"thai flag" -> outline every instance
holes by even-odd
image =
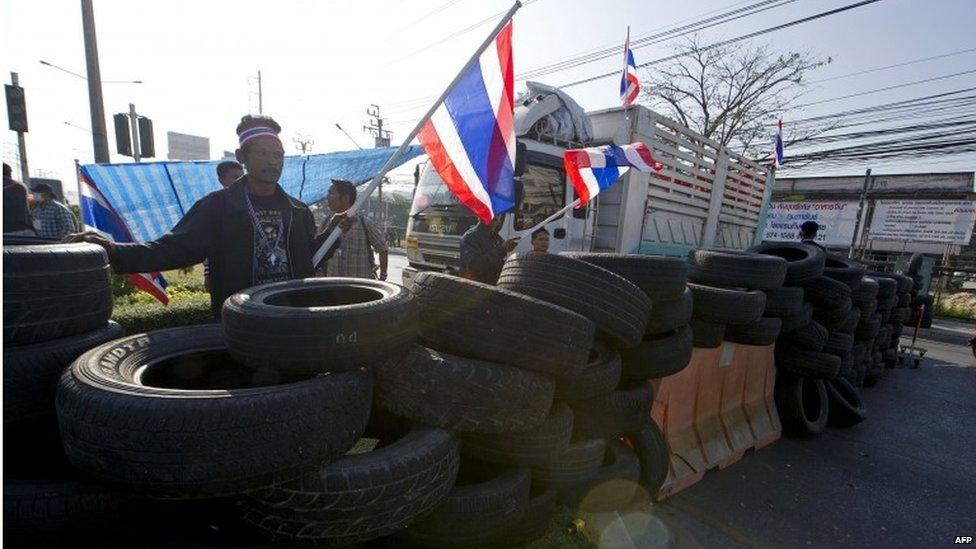
[[[663,165],[655,160],[647,146],[641,142],[620,146],[611,144],[603,147],[566,150],[564,154],[564,167],[579,199],[578,207],[582,207],[603,190],[607,189],[632,167],[642,172],[659,171],[663,169]]]
[[[782,122],[781,119],[777,121],[777,132],[772,136],[773,144],[773,152],[772,159],[774,167],[780,167],[784,161],[784,148],[782,132]]]
[[[640,90],[640,85],[636,70],[636,65],[633,53],[629,46],[629,27],[624,50],[624,66],[620,84],[620,98],[623,106],[629,106],[635,101],[639,94]]]
[[[128,227],[90,178],[81,169],[78,173],[80,195],[79,200],[84,227],[96,230],[110,237],[115,243],[130,243],[134,241]],[[159,272],[147,273],[129,274],[130,279],[137,288],[150,294],[164,305],[168,305],[169,299],[165,289],[168,284]]]
[[[489,45],[462,76],[420,131],[419,139],[430,158],[431,164],[455,196],[485,223],[515,206],[514,173],[516,142],[513,121],[514,100],[513,96],[514,78],[512,59],[512,25],[511,21],[502,28]]]

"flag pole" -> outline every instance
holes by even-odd
[[[386,162],[378,173],[371,181],[364,192],[360,192],[354,204],[344,213],[348,215],[354,215],[361,208],[389,170],[395,165],[395,161],[407,150],[410,144],[443,101],[451,90],[461,79],[502,29],[511,19],[522,4],[520,0],[516,0],[514,4],[502,18],[496,26],[437,99],[395,152]],[[313,256],[313,266],[317,267],[327,252],[340,236],[341,231],[336,226]]]

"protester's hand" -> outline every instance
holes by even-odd
[[[502,245],[506,252],[511,252],[517,245],[521,237],[513,237],[513,238],[506,239]]]
[[[355,218],[350,217],[346,215],[339,223],[339,227],[344,231],[348,231],[353,225]]]
[[[63,239],[63,242],[70,243],[77,243],[84,242],[99,245],[109,252],[114,252],[116,247],[115,243],[105,237],[96,231],[85,231],[85,232],[70,234]]]

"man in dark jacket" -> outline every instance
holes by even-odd
[[[460,241],[460,275],[465,278],[489,284],[496,284],[500,274],[506,255],[516,247],[519,239],[515,237],[505,240],[498,235],[504,220],[504,214],[500,214],[489,224],[480,222],[465,232]]]
[[[215,318],[220,318],[220,310],[225,299],[234,293],[252,286],[284,280],[309,277],[313,274],[312,257],[314,252],[315,226],[311,212],[306,205],[286,194],[278,184],[283,165],[284,151],[278,135],[281,127],[270,117],[244,116],[237,128],[240,146],[235,155],[247,167],[247,174],[227,188],[210,193],[195,204],[170,232],[151,242],[132,244],[115,244],[97,233],[90,232],[69,236],[67,240],[93,242],[107,249],[114,272],[121,273],[161,271],[191,266],[207,259],[210,267],[211,307]]]

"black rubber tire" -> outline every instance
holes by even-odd
[[[892,295],[879,301],[878,309],[882,311],[889,312],[897,307],[899,299],[897,295]]]
[[[479,468],[479,464],[462,460],[458,483],[450,492],[445,500],[428,516],[415,522],[400,534],[407,541],[430,547],[475,547],[486,546],[509,530],[518,520],[519,511],[528,503],[530,491],[530,477],[528,469],[507,469],[487,468],[485,476],[472,482],[464,480],[469,470]]]
[[[717,348],[722,345],[726,328],[725,324],[718,324],[696,319],[693,319],[689,325],[692,331],[693,341],[693,347],[705,349]]]
[[[111,316],[113,303],[110,269],[106,252],[99,246],[91,244],[63,244],[39,239],[10,236],[3,239],[3,319],[4,347],[34,344],[73,336],[93,331],[105,325]]]
[[[868,319],[875,315],[877,308],[878,303],[875,299],[857,306],[860,313],[859,319],[859,323],[864,322]]]
[[[520,547],[530,543],[546,535],[550,531],[551,522],[556,510],[558,496],[556,491],[535,489],[530,492],[529,497],[519,512],[516,520],[508,526],[507,530],[491,541],[491,546],[510,547]]]
[[[574,419],[574,440],[584,440],[594,438],[616,439],[620,436],[640,432],[650,420],[650,412],[654,399],[654,390],[648,382],[630,387],[616,390],[611,393],[590,399],[571,403]]]
[[[771,290],[781,287],[786,276],[787,264],[785,259],[772,256],[744,252],[704,249],[695,249],[689,255],[689,265],[688,280],[701,285],[729,288],[744,288],[752,290]]]
[[[856,379],[855,367],[853,357],[849,352],[847,355],[841,357],[841,368],[838,377],[842,377],[849,380]]]
[[[847,380],[842,378],[828,380],[825,384],[827,391],[827,396],[830,400],[830,416],[827,422],[834,427],[852,427],[867,419],[867,410],[861,397],[861,393]]]
[[[58,418],[65,451],[73,465],[97,479],[122,484],[139,493],[164,498],[183,499],[232,495],[297,478],[344,454],[360,438],[369,416],[372,391],[372,377],[366,372],[345,372],[277,385],[273,379],[255,381],[252,371],[228,361],[221,326],[209,325],[155,331],[128,337],[94,348],[77,359],[61,378],[56,401]],[[154,385],[220,387],[195,389],[161,388]],[[188,372],[198,376],[177,383]]]
[[[839,281],[847,285],[851,289],[856,288],[860,283],[860,281],[866,272],[866,266],[858,262],[838,254],[828,253],[826,257],[823,276]]]
[[[910,309],[908,308],[897,307],[892,310],[889,320],[890,323],[894,325],[900,325],[904,323],[904,321],[910,317]]]
[[[248,289],[230,296],[223,304],[222,321],[229,351],[239,361],[256,368],[275,370],[291,375],[315,374],[320,372],[353,370],[374,365],[392,352],[399,352],[415,342],[417,334],[417,309],[410,291],[401,286],[383,281],[353,278],[311,278],[280,282]]]
[[[556,376],[555,381],[555,399],[563,401],[574,401],[594,397],[611,391],[617,387],[621,379],[622,373],[621,357],[619,352],[603,342],[597,341],[590,353],[590,359],[580,374],[573,376]]]
[[[853,334],[861,317],[861,310],[853,306],[845,320],[837,329],[837,331],[847,334]]]
[[[679,298],[668,300],[658,300],[652,302],[651,313],[646,330],[646,334],[660,334],[683,327],[690,322],[693,310],[693,297],[691,291],[686,288]]]
[[[22,426],[32,429],[42,429],[57,433],[57,422],[54,403],[59,379],[63,371],[79,356],[90,349],[123,336],[122,327],[113,321],[100,328],[86,333],[48,342],[5,348],[3,354],[3,421],[5,429]]]
[[[894,279],[883,276],[883,273],[870,273],[872,278],[878,283],[879,287],[877,298],[879,301],[896,296],[898,292],[898,281]]]
[[[727,326],[724,335],[724,340],[729,342],[750,345],[763,346],[775,343],[780,334],[782,323],[781,319],[764,317],[753,323],[747,324]]]
[[[504,434],[468,434],[463,437],[462,454],[469,458],[509,466],[529,466],[545,464],[557,453],[567,448],[573,434],[573,413],[566,404],[557,403],[543,422],[538,426],[526,431]]]
[[[840,370],[841,364],[840,358],[831,354],[803,349],[786,342],[780,342],[776,344],[775,353],[776,366],[780,370],[802,376],[807,376],[815,378],[825,378],[830,379],[836,377]]]
[[[863,277],[861,282],[852,292],[852,299],[855,305],[855,306],[872,301],[877,299],[879,287],[877,280],[870,277]]]
[[[4,544],[11,547],[55,547],[64,546],[68,538],[80,534],[94,534],[98,531],[102,543],[107,542],[103,533],[118,527],[122,509],[126,507],[131,497],[120,494],[103,485],[71,479],[29,480],[12,480],[6,474],[3,484],[3,504]]]
[[[896,293],[899,295],[905,295],[909,293],[914,285],[914,280],[910,277],[905,275],[893,273],[883,273],[873,272],[869,274],[875,278],[885,278],[895,280],[898,285]]]
[[[545,301],[485,284],[432,272],[424,272],[417,275],[414,290],[420,313],[420,341],[427,346],[444,352],[511,365],[553,375],[577,375],[585,367],[594,341],[594,323],[583,316]]]
[[[886,368],[891,369],[895,368],[897,364],[897,352],[894,348],[890,347],[882,350],[882,358]]]
[[[606,450],[606,444],[604,439],[591,439],[572,442],[563,450],[554,454],[547,463],[531,468],[532,484],[557,490],[568,486],[593,479],[603,464]]]
[[[690,283],[687,287],[692,291],[694,303],[693,318],[719,324],[731,325],[736,324],[745,324],[754,322],[762,316],[765,305],[765,294],[760,291],[745,291],[713,287]]]
[[[554,385],[551,380],[540,374],[501,364],[459,357],[439,352],[417,345],[404,356],[394,356],[375,367],[376,402],[381,408],[419,423],[461,432],[502,433],[525,431],[540,425],[548,414],[553,401]]]
[[[638,433],[625,437],[629,444],[633,447],[639,458],[641,469],[641,485],[652,497],[657,494],[667,477],[669,470],[670,451],[664,435],[656,423],[652,421],[642,430]]]
[[[853,307],[849,298],[845,298],[839,307],[830,309],[820,308],[815,308],[813,318],[830,330],[836,330],[842,327],[849,320],[851,311]]]
[[[829,400],[824,381],[799,375],[791,375],[784,373],[777,376],[774,396],[783,431],[794,435],[805,436],[818,435],[824,431],[829,417]]]
[[[878,334],[881,324],[881,317],[876,313],[866,320],[862,320],[855,331],[854,335],[855,341],[865,341],[874,339]]]
[[[626,279],[598,266],[579,260],[554,254],[531,252],[510,257],[504,264],[498,282],[498,287],[538,298],[573,311],[595,322],[597,335],[607,340],[619,348],[631,348],[638,344],[645,331],[651,312],[651,300],[635,285]]]
[[[828,330],[816,321],[812,321],[806,325],[783,336],[782,340],[794,346],[804,349],[818,352],[822,350],[827,341],[828,335]]]
[[[835,331],[830,333],[828,338],[822,350],[823,352],[837,356],[841,358],[850,355],[854,342],[854,338],[849,334]]]
[[[899,308],[905,308],[907,309],[911,307],[911,295],[907,293],[903,294],[900,294],[897,306]]]
[[[640,344],[636,348],[621,350],[622,376],[627,379],[642,380],[662,378],[671,375],[684,369],[691,359],[693,348],[693,335],[692,330],[689,326],[685,326],[668,334],[663,334],[655,336],[645,336]]]
[[[766,291],[766,301],[763,316],[781,318],[798,315],[802,313],[804,302],[804,288],[798,287],[784,287],[773,290]]]
[[[781,333],[786,334],[803,327],[813,320],[813,309],[812,305],[805,303],[801,309],[799,314],[783,317],[780,319],[782,320]]]
[[[615,440],[607,442],[607,459],[592,479],[565,487],[559,491],[559,501],[572,508],[591,513],[608,512],[625,508],[634,499],[641,479],[640,461],[635,451],[621,442]]]
[[[788,261],[787,271],[783,285],[788,286],[794,286],[801,285],[823,274],[826,258],[826,254],[822,249],[808,244],[784,242],[765,242],[750,249],[751,252],[780,257]]]
[[[297,542],[360,543],[397,532],[430,512],[443,501],[454,486],[460,461],[458,440],[449,432],[441,429],[416,426],[388,440],[380,439],[380,446],[371,451],[348,454],[302,478],[251,493],[239,505],[245,520],[274,539]]]
[[[823,276],[814,279],[808,282],[803,285],[805,300],[813,304],[816,308],[835,309],[843,306],[845,302],[850,301],[851,293],[850,287],[846,284],[837,280]]]
[[[628,280],[642,290],[652,301],[677,299],[683,293],[688,279],[686,262],[679,258],[647,255],[581,252],[561,252],[559,255],[591,263],[610,271]]]

